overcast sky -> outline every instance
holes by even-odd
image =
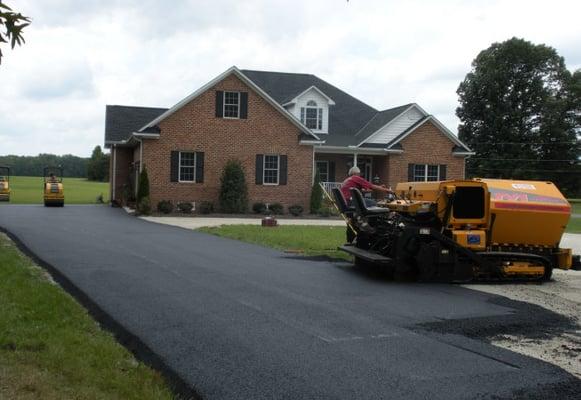
[[[103,145],[105,104],[169,107],[233,65],[248,69],[313,73],[376,108],[383,109],[415,101],[455,132],[458,124],[455,114],[457,103],[456,90],[478,52],[493,43],[515,36],[554,47],[564,57],[569,70],[581,68],[581,1],[410,1],[336,0],[332,1],[182,0],[163,1],[145,0],[110,1],[48,0],[27,1],[5,0],[8,5],[34,20],[24,33],[27,44],[12,51],[2,45],[5,56],[0,67],[0,154],[36,154],[43,152],[89,156],[95,144]]]

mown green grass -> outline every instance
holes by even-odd
[[[96,197],[102,194],[105,201],[109,200],[109,184],[101,182],[94,182],[81,178],[64,178],[63,184],[64,186],[65,204],[92,204],[96,203]],[[14,176],[10,178],[11,194],[10,203],[17,204],[41,204],[43,201],[43,181],[42,177],[32,177]]]
[[[80,305],[58,286],[50,282],[45,273],[20,253],[5,235],[0,234],[0,399],[171,399],[172,395],[160,374],[139,362],[108,333],[104,332]]]
[[[574,233],[581,234],[581,218],[571,218],[567,226],[566,231],[568,233]]]
[[[308,226],[280,226],[272,228],[267,228],[259,226],[247,225],[226,225],[219,227],[213,227],[199,228],[200,231],[216,235],[274,248],[285,251],[296,252],[311,256],[322,255],[336,258],[351,259],[346,253],[337,250],[337,247],[345,243],[346,227]]]

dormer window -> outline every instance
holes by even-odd
[[[315,130],[322,130],[323,113],[323,109],[318,107],[316,102],[310,99],[306,104],[306,106],[301,108],[301,121],[307,128]]]

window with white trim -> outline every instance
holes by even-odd
[[[328,182],[329,180],[329,162],[327,161],[316,161],[316,168],[318,172],[320,181],[323,182]]]
[[[196,156],[196,152],[179,152],[179,182],[195,182],[195,174]]]
[[[279,185],[280,163],[280,159],[279,155],[264,155],[263,168],[263,184],[268,185]]]
[[[414,170],[413,181],[438,181],[440,174],[440,165],[418,164],[414,164]]]
[[[230,92],[224,91],[224,109],[223,116],[226,118],[239,118],[240,112],[240,92]]]
[[[306,107],[301,107],[301,121],[307,128],[317,130],[322,130],[323,109],[318,107],[316,102],[312,100],[307,102]]]

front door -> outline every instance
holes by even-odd
[[[358,168],[361,170],[361,176],[365,178],[366,180],[371,182],[372,178],[373,178],[372,171],[372,162],[371,158],[358,158],[357,163]]]

